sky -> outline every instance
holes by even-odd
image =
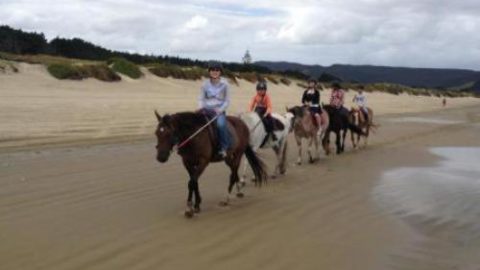
[[[412,67],[480,69],[480,2],[476,0],[268,0],[184,0],[154,1],[146,0],[0,0],[0,23],[27,31],[43,32],[49,40],[58,36],[66,38],[78,37],[109,49],[147,54],[177,56],[203,60],[213,59],[239,63],[248,48],[254,61],[284,61],[327,66],[333,64],[359,64]]]

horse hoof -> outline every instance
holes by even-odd
[[[243,188],[244,187],[246,186],[246,182],[244,181],[240,181],[239,185]]]
[[[278,177],[275,175],[271,175],[270,178],[272,179],[276,179]]]
[[[194,209],[194,213],[200,213],[201,211],[201,210],[200,206],[196,206]]]
[[[243,198],[244,196],[245,195],[241,192],[240,192],[235,195],[239,198]]]
[[[219,204],[219,206],[223,207],[228,206],[228,202],[224,201],[221,201]]]
[[[310,158],[309,161],[310,164],[313,164],[314,163],[314,159],[312,158]]]
[[[193,210],[186,210],[184,214],[186,218],[191,218],[195,215],[194,214]]]

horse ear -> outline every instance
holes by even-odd
[[[164,124],[169,127],[171,127],[171,116],[169,114],[165,114],[167,115],[164,115],[162,120],[163,124]]]
[[[156,111],[158,110],[153,111],[155,112],[156,117],[159,122],[161,122],[162,118],[158,112]]]

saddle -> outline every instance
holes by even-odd
[[[218,153],[221,149],[220,141],[219,138],[218,129],[216,121],[213,121],[207,128],[211,143],[212,144],[213,154],[211,161],[214,162],[224,160],[218,154]],[[208,110],[200,110],[199,113],[200,113],[205,117],[206,123],[215,117],[217,115],[213,112]],[[232,134],[233,130],[231,129],[233,129],[227,118],[227,129],[228,129],[232,144],[234,143]]]

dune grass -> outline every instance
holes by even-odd
[[[202,68],[198,67],[190,67],[186,68],[175,65],[169,64],[151,64],[147,65],[147,69],[153,74],[160,77],[165,78],[170,77],[178,79],[193,80],[199,80],[208,75],[206,71]]]
[[[288,86],[291,84],[291,80],[287,79],[289,78],[283,77],[281,79],[280,77],[280,82],[285,85]]]
[[[62,80],[66,79],[75,80],[81,80],[87,78],[95,78],[99,80],[107,82],[120,81],[121,77],[109,68],[106,64],[84,65],[76,65],[61,63],[50,64],[47,68],[48,72],[54,77]]]
[[[42,64],[46,65],[55,64],[96,64],[103,63],[100,61],[84,60],[80,59],[60,57],[61,56],[44,55],[46,54],[28,55],[29,54],[22,55],[3,52],[0,52],[0,59],[19,62],[23,62],[33,64]]]
[[[6,60],[0,59],[0,72],[3,73],[11,72],[15,73],[19,72],[19,71],[15,64],[10,61]]]
[[[135,64],[123,58],[111,58],[107,63],[111,68],[115,72],[123,74],[133,79],[137,79],[143,76],[144,75],[141,71],[139,67]]]

